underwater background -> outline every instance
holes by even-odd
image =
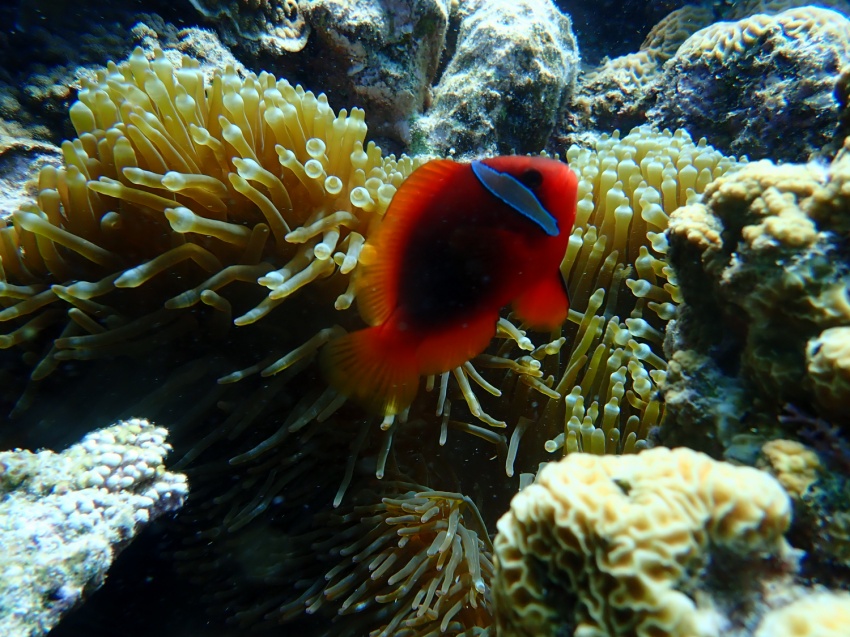
[[[36,0],[0,6],[0,356],[0,532],[0,634],[5,636],[300,635],[847,636],[850,615],[850,3],[777,0],[731,2],[536,0],[136,0],[125,2]],[[362,272],[390,258],[373,249],[395,194],[417,168],[438,157],[463,162],[509,154],[557,156],[578,178],[576,217],[560,268],[571,304],[562,328],[535,332],[506,306],[487,349],[455,369],[422,377],[415,401],[397,413],[375,414],[330,385],[319,361],[329,342],[364,328]]]

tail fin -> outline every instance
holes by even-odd
[[[377,326],[344,335],[328,343],[321,351],[320,363],[326,378],[333,388],[362,405],[370,411],[382,415],[396,414],[402,411],[412,403],[417,393],[419,377],[415,356],[415,347],[397,338],[390,338],[384,326]]]

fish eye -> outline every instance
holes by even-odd
[[[543,180],[542,174],[537,169],[528,169],[521,174],[517,178],[521,183],[530,189],[535,189],[541,185]]]

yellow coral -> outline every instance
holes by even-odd
[[[818,478],[822,466],[816,453],[797,441],[779,439],[765,443],[761,450],[764,466],[780,483],[793,499],[800,499]]]
[[[806,352],[808,380],[821,407],[835,417],[847,417],[850,413],[850,405],[847,400],[850,395],[850,325],[826,329],[817,337],[809,341]]]
[[[769,474],[750,468],[732,466],[691,450],[658,448],[629,456],[573,455],[544,467],[533,484],[514,497],[509,511],[499,521],[495,543],[496,571],[493,587],[497,624],[501,635],[557,635],[566,624],[576,635],[686,637],[699,634],[697,605],[687,592],[691,580],[707,562],[712,547],[720,547],[736,556],[730,568],[760,554],[781,552],[785,546],[782,536],[790,522],[790,500],[779,484]]]
[[[754,637],[842,637],[846,635],[850,624],[850,595],[846,592],[821,592],[811,594],[767,615],[754,633]]]

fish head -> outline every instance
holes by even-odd
[[[487,174],[479,169],[476,174],[490,192],[539,224],[549,236],[560,235],[564,241],[571,232],[575,220],[578,182],[576,175],[566,163],[548,157],[515,155],[488,158],[479,162],[497,173],[497,175]],[[548,220],[547,215],[552,217],[554,225]],[[526,195],[533,194],[533,200]]]

